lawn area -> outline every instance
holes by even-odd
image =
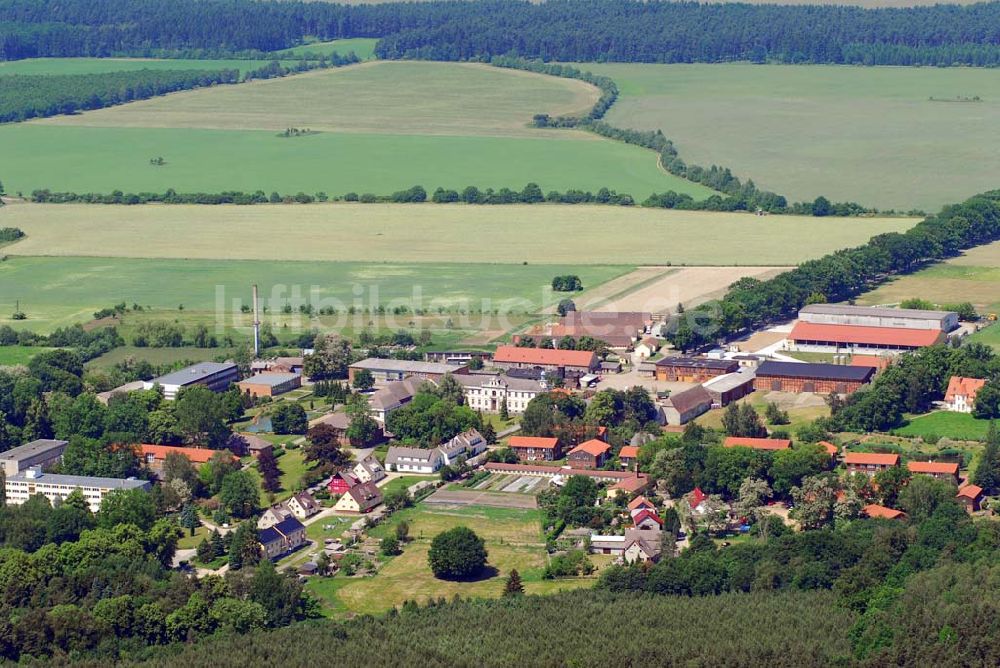
[[[16,204],[4,208],[5,224],[22,228],[27,236],[4,249],[9,256],[41,255],[205,259],[265,259],[270,262],[247,265],[255,271],[289,276],[280,283],[292,283],[295,269],[312,260],[365,263],[350,276],[359,283],[404,274],[409,285],[414,274],[404,263],[450,263],[465,283],[493,285],[512,269],[492,263],[530,264],[516,269],[519,274],[540,273],[548,285],[553,275],[541,265],[561,265],[579,275],[588,290],[638,264],[787,266],[864,242],[877,233],[908,230],[916,221],[910,218],[861,218],[849,220],[792,216],[757,216],[745,213],[696,212],[588,205],[512,205],[496,206],[412,204],[377,204],[339,203],[303,205],[209,206],[169,205],[125,206]],[[612,229],[643,229],[643,243],[638,245],[630,235],[608,233]],[[202,273],[206,269],[192,268],[201,284],[218,282],[220,277]],[[423,278],[444,272],[442,267],[430,266],[419,272]],[[306,236],[310,242],[275,244],[275,239],[291,239]],[[583,266],[616,265],[603,271]],[[471,267],[460,263],[489,264],[493,267]],[[705,243],[707,229],[712,230],[712,243]],[[240,229],[239,243],[233,243],[235,229]],[[141,265],[155,271],[157,265],[145,262]],[[275,266],[275,260],[297,261]],[[777,237],[795,242],[774,243]]]
[[[392,479],[380,488],[383,495],[402,489],[406,489],[411,486],[420,482],[427,481],[431,481],[436,482],[441,478],[437,475],[407,475]]]
[[[202,540],[208,537],[211,533],[206,526],[200,525],[195,531],[195,535],[191,537],[189,529],[183,529],[183,535],[178,542],[177,549],[195,549],[200,544]]]
[[[937,304],[951,304],[968,301],[983,315],[1000,312],[1000,241],[967,250],[960,256],[931,266],[911,274],[898,277],[857,299],[859,304],[894,304],[910,298],[922,298]],[[989,327],[973,335],[973,340],[1000,347],[1000,331],[995,327]]]
[[[644,129],[661,129],[676,145],[685,162],[703,165],[720,164],[766,188],[773,189],[795,200],[810,200],[821,194],[835,200],[848,200],[884,208],[932,210],[997,186],[995,176],[1000,170],[1000,133],[993,131],[1000,121],[1000,80],[987,68],[936,68],[762,65],[735,63],[727,64],[583,64],[579,67],[614,78],[622,94],[605,119],[615,126]],[[958,96],[980,96],[982,102],[956,102]]]
[[[402,555],[390,559],[373,578],[352,578],[347,585],[334,585],[337,599],[350,611],[377,614],[408,599],[425,600],[432,597],[450,598],[454,595],[494,597],[501,595],[505,579],[511,568],[515,568],[521,573],[527,593],[548,593],[560,590],[592,585],[596,578],[541,580],[541,574],[547,559],[541,532],[539,511],[500,509],[475,506],[454,507],[419,504],[413,508],[394,514],[388,522],[372,530],[373,535],[380,536],[394,530],[395,524],[405,519],[409,523],[411,540],[406,546]],[[469,527],[484,539],[489,556],[488,563],[498,571],[485,579],[472,582],[450,582],[435,579],[427,564],[427,555],[432,537],[459,524]]]
[[[971,414],[967,414],[948,411],[938,411],[927,414],[910,418],[909,423],[904,427],[894,431],[897,435],[912,437],[944,437],[956,440],[984,440],[988,429],[989,421],[976,419]]]
[[[368,38],[352,38],[321,42],[313,42],[280,52],[296,56],[307,53],[318,54],[327,54],[338,53],[345,56],[352,51],[362,60],[370,60],[375,58],[374,51],[378,39]]]
[[[35,355],[51,349],[46,347],[38,347],[14,345],[12,346],[0,346],[0,366],[17,365],[27,364]]]
[[[304,450],[300,447],[293,449],[286,449],[284,454],[277,458],[278,466],[282,473],[280,479],[283,491],[277,494],[279,500],[289,497],[300,488],[299,483],[302,477],[311,465],[304,460]],[[297,437],[283,436],[289,441]]]
[[[788,412],[791,424],[783,425],[772,425],[765,423],[769,430],[773,431],[778,430],[788,432],[794,440],[794,433],[799,427],[820,417],[827,417],[831,414],[822,396],[816,395],[776,392],[755,392],[742,399],[738,403],[750,403],[756,410],[763,421],[766,404],[772,402],[777,403],[780,408]],[[701,425],[718,429],[722,428],[722,418],[726,409],[713,409],[695,420]]]
[[[252,317],[240,311],[240,305],[250,302],[250,284],[258,284],[267,322],[282,339],[312,328],[341,331],[348,335],[366,328],[396,331],[419,326],[448,333],[496,330],[498,336],[523,320],[523,312],[533,313],[556,301],[549,288],[553,275],[576,273],[587,284],[598,284],[629,271],[629,266],[589,266],[530,264],[379,264],[363,262],[299,262],[63,257],[10,258],[0,264],[0,324],[39,331],[90,320],[95,310],[122,300],[151,308],[139,313],[128,313],[123,332],[143,320],[175,320],[187,328],[204,322],[218,338],[238,330],[243,338],[250,334]],[[310,318],[296,313],[284,315],[281,308],[297,294],[317,310],[328,305],[337,308],[337,315]],[[379,305],[392,306],[398,304],[427,309],[430,315],[423,318],[407,314],[376,317],[362,313],[364,308]],[[478,314],[480,310],[514,311],[508,319]],[[28,320],[9,320],[17,299]],[[348,305],[359,304],[357,313],[348,316]],[[181,348],[175,354],[187,356],[195,349]]]

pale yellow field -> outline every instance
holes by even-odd
[[[36,121],[43,124],[108,127],[190,128],[237,130],[283,130],[291,127],[330,132],[405,134],[547,137],[556,133],[565,138],[566,131],[541,131],[527,127],[535,113],[576,114],[589,110],[600,94],[596,88],[584,82],[474,64],[411,62],[368,62],[359,65],[231,86],[224,86],[187,91],[71,116],[62,116]],[[595,139],[587,133],[572,132],[573,137]]]
[[[384,205],[337,203],[302,205],[214,206],[180,205],[112,206],[88,205],[40,205],[20,203],[7,206],[0,215],[0,225],[20,227],[28,237],[4,249],[9,255],[213,259],[321,260],[336,261],[571,264],[787,266],[863,242],[877,233],[906,230],[916,221],[908,218],[856,218],[846,219],[677,211],[584,205]],[[729,278],[720,277],[713,289]]]

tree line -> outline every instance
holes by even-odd
[[[686,350],[732,337],[770,323],[791,318],[807,303],[832,303],[848,301],[897,275],[909,273],[925,265],[958,255],[963,250],[1000,239],[1000,191],[991,191],[973,197],[959,204],[946,206],[938,213],[927,217],[904,233],[892,232],[874,236],[864,245],[834,252],[818,259],[808,261],[771,279],[744,278],[732,284],[724,297],[674,316],[668,338],[679,348]]]
[[[199,57],[255,54],[284,50],[302,42],[307,35],[319,38],[380,37],[375,54],[384,59],[473,60],[515,54],[542,60],[680,63],[733,61],[947,66],[956,65],[997,66],[1000,62],[1000,36],[981,27],[1000,23],[1000,4],[870,9],[857,7],[714,4],[604,0],[564,0],[535,4],[522,1],[395,3],[355,6],[315,3],[253,2],[249,0],[178,0],[166,8],[123,0],[5,0],[0,3],[0,60],[39,57],[194,54]]]
[[[239,79],[239,70],[231,69],[214,71],[196,70],[145,70],[73,75],[16,75],[0,77],[0,122],[16,122],[32,118],[75,113],[80,111],[96,109],[182,90],[227,83],[236,83]]]

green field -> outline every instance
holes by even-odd
[[[378,40],[369,38],[352,38],[322,42],[313,42],[281,52],[296,55],[309,53],[329,55],[333,53],[345,55],[353,51],[361,60],[370,60],[375,57],[374,52],[375,46]]]
[[[478,310],[485,299],[485,309],[502,308],[507,304],[518,311],[536,312],[542,305],[543,290],[555,275],[577,272],[585,283],[597,284],[627,271],[630,267],[545,265],[377,264],[361,263],[181,260],[30,257],[9,259],[0,265],[0,323],[43,332],[73,322],[89,320],[95,310],[122,301],[154,308],[141,316],[153,319],[211,322],[226,330],[235,327],[249,328],[249,316],[239,312],[239,304],[249,303],[251,283],[259,284],[262,303],[269,306],[268,321],[278,318],[274,331],[281,336],[287,331],[311,328],[310,318],[296,314],[280,317],[279,312],[295,291],[318,308],[327,305],[337,306],[340,314],[323,319],[324,327],[364,327],[373,318],[360,312],[349,317],[345,309],[356,302],[363,307],[396,302],[419,303],[436,314],[438,305]],[[469,314],[470,327],[463,326],[466,318],[456,313],[440,319],[453,319],[455,329],[477,329],[481,316]],[[22,321],[9,320],[17,299],[29,319]],[[407,328],[413,315],[399,315],[391,329]]]
[[[944,437],[956,440],[983,440],[988,430],[990,420],[979,420],[968,414],[946,411],[939,411],[911,418],[908,425],[893,432],[901,436],[916,437],[925,437],[929,436]]]
[[[50,349],[43,347],[34,347],[14,345],[15,346],[0,346],[0,366],[5,366],[26,364],[33,356]]]
[[[867,305],[882,304],[896,304],[909,298],[921,298],[937,304],[951,304],[968,301],[983,315],[1000,312],[1000,241],[968,250],[958,257],[933,265],[909,275],[901,276],[858,298],[858,303]],[[990,326],[973,335],[974,339],[1000,347],[1000,327]]]
[[[546,190],[611,188],[643,199],[654,191],[676,190],[703,199],[713,191],[661,171],[652,152],[574,130],[538,130],[529,126],[534,113],[577,114],[590,109],[599,91],[584,82],[474,64],[411,62],[368,62],[360,65],[238,85],[192,90],[96,111],[0,127],[0,168],[7,191],[28,193],[37,188],[75,192],[148,191],[214,192],[237,189],[287,193],[323,191],[337,196],[348,192],[385,194],[420,183],[431,192],[436,186],[458,189],[468,186],[521,188],[531,180]],[[278,135],[288,127],[311,129],[319,133],[289,139]],[[164,166],[151,166],[150,157],[164,157]]]
[[[490,508],[479,506],[445,506],[421,504],[415,507],[394,514],[389,521],[373,530],[372,534],[378,537],[392,531],[396,523],[405,519],[409,524],[411,541],[405,547],[402,555],[390,559],[373,578],[341,578],[347,581],[334,587],[327,587],[345,610],[361,613],[378,614],[411,598],[424,602],[427,598],[443,596],[450,599],[454,595],[492,597],[499,596],[509,570],[515,568],[520,572],[528,594],[538,594],[593,585],[595,578],[575,578],[542,580],[541,575],[547,560],[541,529],[539,511]],[[496,569],[489,577],[471,582],[452,582],[435,579],[426,562],[431,539],[439,533],[456,526],[467,526],[485,540],[489,565]],[[323,589],[320,583],[310,583],[310,588]]]
[[[1000,165],[1000,82],[993,70],[978,68],[925,68],[714,64],[676,65],[638,64],[582,64],[583,68],[615,78],[622,94],[606,118],[612,125],[661,130],[674,141],[685,162],[704,165],[719,164],[795,200],[808,200],[822,194],[830,198],[901,210],[917,207],[931,210],[996,186]],[[980,96],[981,102],[936,102],[928,98],[951,99]]]
[[[4,225],[20,227],[28,236],[4,249],[11,256],[44,255],[226,259],[311,260],[406,263],[529,263],[529,267],[484,270],[455,267],[449,276],[472,286],[492,280],[490,272],[531,274],[536,286],[550,271],[534,265],[561,264],[566,266],[651,264],[787,266],[866,241],[877,233],[908,230],[915,220],[903,218],[822,218],[683,211],[587,205],[511,205],[497,206],[413,204],[388,205],[329,203],[309,205],[193,206],[8,205],[3,212]],[[370,268],[357,277],[364,281],[399,273],[395,268]],[[418,277],[432,283],[441,270],[430,268]],[[584,286],[591,289],[605,273],[583,278]],[[284,267],[276,267],[267,273],[280,276]],[[403,270],[408,281],[416,274]]]

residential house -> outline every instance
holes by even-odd
[[[662,551],[662,531],[641,529],[626,529],[624,535],[620,536],[610,535],[592,535],[590,540],[591,552],[595,554],[606,554],[618,556],[624,563],[647,562],[655,562],[660,558]]]
[[[508,444],[520,461],[554,461],[561,458],[561,449],[558,438],[518,436],[511,436]]]
[[[402,380],[385,383],[380,389],[368,396],[368,400],[371,414],[377,421],[384,424],[391,413],[409,403],[420,390],[425,383],[437,384],[436,382],[422,377],[409,377]]]
[[[663,525],[663,521],[654,511],[643,508],[631,514],[634,526],[638,529],[648,529],[661,530]]]
[[[959,489],[956,498],[961,505],[970,513],[981,510],[981,503],[983,499],[983,489],[977,485],[967,484]]]
[[[914,461],[909,461],[906,465],[910,473],[928,475],[935,478],[950,481],[957,484],[959,480],[959,464],[954,462]]]
[[[455,376],[463,388],[466,404],[474,410],[490,413],[500,413],[505,402],[509,414],[522,414],[530,401],[538,395],[548,392],[550,388],[544,379],[524,378],[508,375],[481,374]]]
[[[293,495],[280,504],[286,508],[297,518],[302,520],[312,516],[320,512],[323,509],[313,496],[307,492],[302,491]]]
[[[778,391],[798,393],[849,394],[871,381],[877,370],[867,366],[855,366],[820,363],[809,363],[774,361],[765,361],[758,367],[754,381],[754,389],[762,391]]]
[[[474,427],[454,437],[439,447],[443,464],[448,465],[456,464],[461,459],[469,460],[486,451],[487,447],[486,440]]]
[[[202,385],[216,392],[222,392],[228,389],[231,385],[239,380],[239,373],[237,365],[231,362],[220,363],[214,362],[201,362],[181,370],[158,377],[148,381],[144,381],[143,388],[147,390],[158,386],[162,388],[165,400],[174,400],[182,389],[196,385]]]
[[[341,512],[366,513],[383,502],[381,492],[374,482],[370,482],[359,483],[350,488],[335,504],[334,509]]]
[[[104,498],[113,491],[137,489],[148,490],[152,487],[146,480],[82,476],[45,473],[40,466],[34,466],[14,475],[4,477],[4,491],[7,505],[20,505],[36,494],[42,494],[54,505],[63,501],[76,489],[80,489],[92,513],[98,511]]]
[[[606,495],[609,498],[615,498],[620,495],[628,496],[637,492],[643,491],[648,488],[650,481],[649,477],[644,474],[634,474],[629,477],[619,480],[608,488]]]
[[[149,444],[140,444],[139,449],[139,454],[149,469],[159,474],[162,470],[168,456],[172,454],[183,456],[196,466],[207,463],[217,452],[225,452],[206,448],[184,447]],[[230,457],[235,460],[234,456],[230,452]]]
[[[673,382],[702,383],[712,378],[736,372],[739,367],[739,363],[733,360],[713,359],[706,357],[684,356],[669,356],[656,361],[656,379],[660,381]]]
[[[302,377],[300,373],[289,373],[267,372],[245,378],[236,384],[242,394],[255,398],[268,397],[275,397],[301,387]]]
[[[862,510],[863,514],[864,514],[871,518],[896,519],[905,519],[906,515],[904,512],[876,504],[868,504]]]
[[[386,477],[386,473],[384,467],[373,455],[369,455],[354,465],[353,472],[356,478],[361,482],[373,482],[378,483]]]
[[[790,449],[792,440],[788,439],[758,438],[740,437],[734,437],[730,436],[725,438],[723,442],[723,446],[728,448],[733,447],[747,447],[752,449],[773,451]]]
[[[629,445],[621,448],[618,455],[619,462],[624,470],[636,470],[639,447]]]
[[[68,444],[66,440],[38,439],[25,444],[0,453],[0,462],[5,476],[14,476],[32,467],[45,467],[60,462],[63,454]]]
[[[651,337],[645,337],[634,347],[634,352],[639,359],[647,359],[655,355],[660,348],[660,341]]]
[[[595,370],[598,365],[598,358],[594,352],[586,351],[533,348],[511,346],[499,346],[494,354],[493,362],[494,366],[505,369],[519,369],[530,368],[556,372],[561,375],[568,373],[579,374],[586,374]]]
[[[334,430],[336,439],[341,446],[360,447],[370,447],[386,441],[386,437],[383,425],[379,424],[372,434],[370,440],[363,442],[357,439],[351,440],[348,432],[352,419],[343,411],[335,411],[309,422],[311,427],[322,424],[327,426]]]
[[[826,452],[831,456],[831,460],[836,460],[839,453],[839,449],[838,446],[828,441],[819,441],[817,444],[824,448]]]
[[[899,454],[890,454],[855,452],[847,452],[844,457],[844,463],[846,468],[849,473],[863,473],[870,476],[873,476],[880,472],[899,465],[900,459]]]
[[[663,412],[668,425],[683,425],[710,410],[712,405],[712,396],[705,388],[699,385],[679,392],[673,393],[662,401]]]
[[[974,407],[975,399],[978,392],[987,382],[981,379],[957,376],[952,376],[949,381],[944,400],[948,410],[965,413],[971,413]]]
[[[637,496],[636,498],[629,502],[627,507],[631,513],[644,508],[655,511],[655,505],[643,496]]]
[[[226,447],[234,454],[241,457],[251,455],[256,458],[263,452],[273,452],[273,444],[259,436],[252,433],[238,433],[231,436],[228,441]]]
[[[365,369],[371,373],[377,386],[409,377],[421,379],[438,381],[445,375],[450,373],[456,375],[468,373],[468,365],[456,365],[434,362],[373,358],[368,358],[349,365],[349,382],[353,384],[356,375],[360,370]]]
[[[272,560],[282,556],[298,548],[306,542],[306,528],[299,520],[293,517],[288,517],[268,528],[258,529],[258,540],[266,558]]]
[[[441,453],[437,448],[426,449],[400,446],[389,446],[385,462],[390,471],[408,472],[430,474],[437,472],[443,464]]]
[[[334,475],[328,483],[327,488],[330,494],[339,496],[344,494],[352,487],[360,483],[360,479],[351,472],[346,471],[341,471]]]
[[[567,453],[567,462],[570,467],[574,469],[598,469],[604,466],[610,454],[610,446],[606,443],[597,439],[591,439],[578,445]]]

